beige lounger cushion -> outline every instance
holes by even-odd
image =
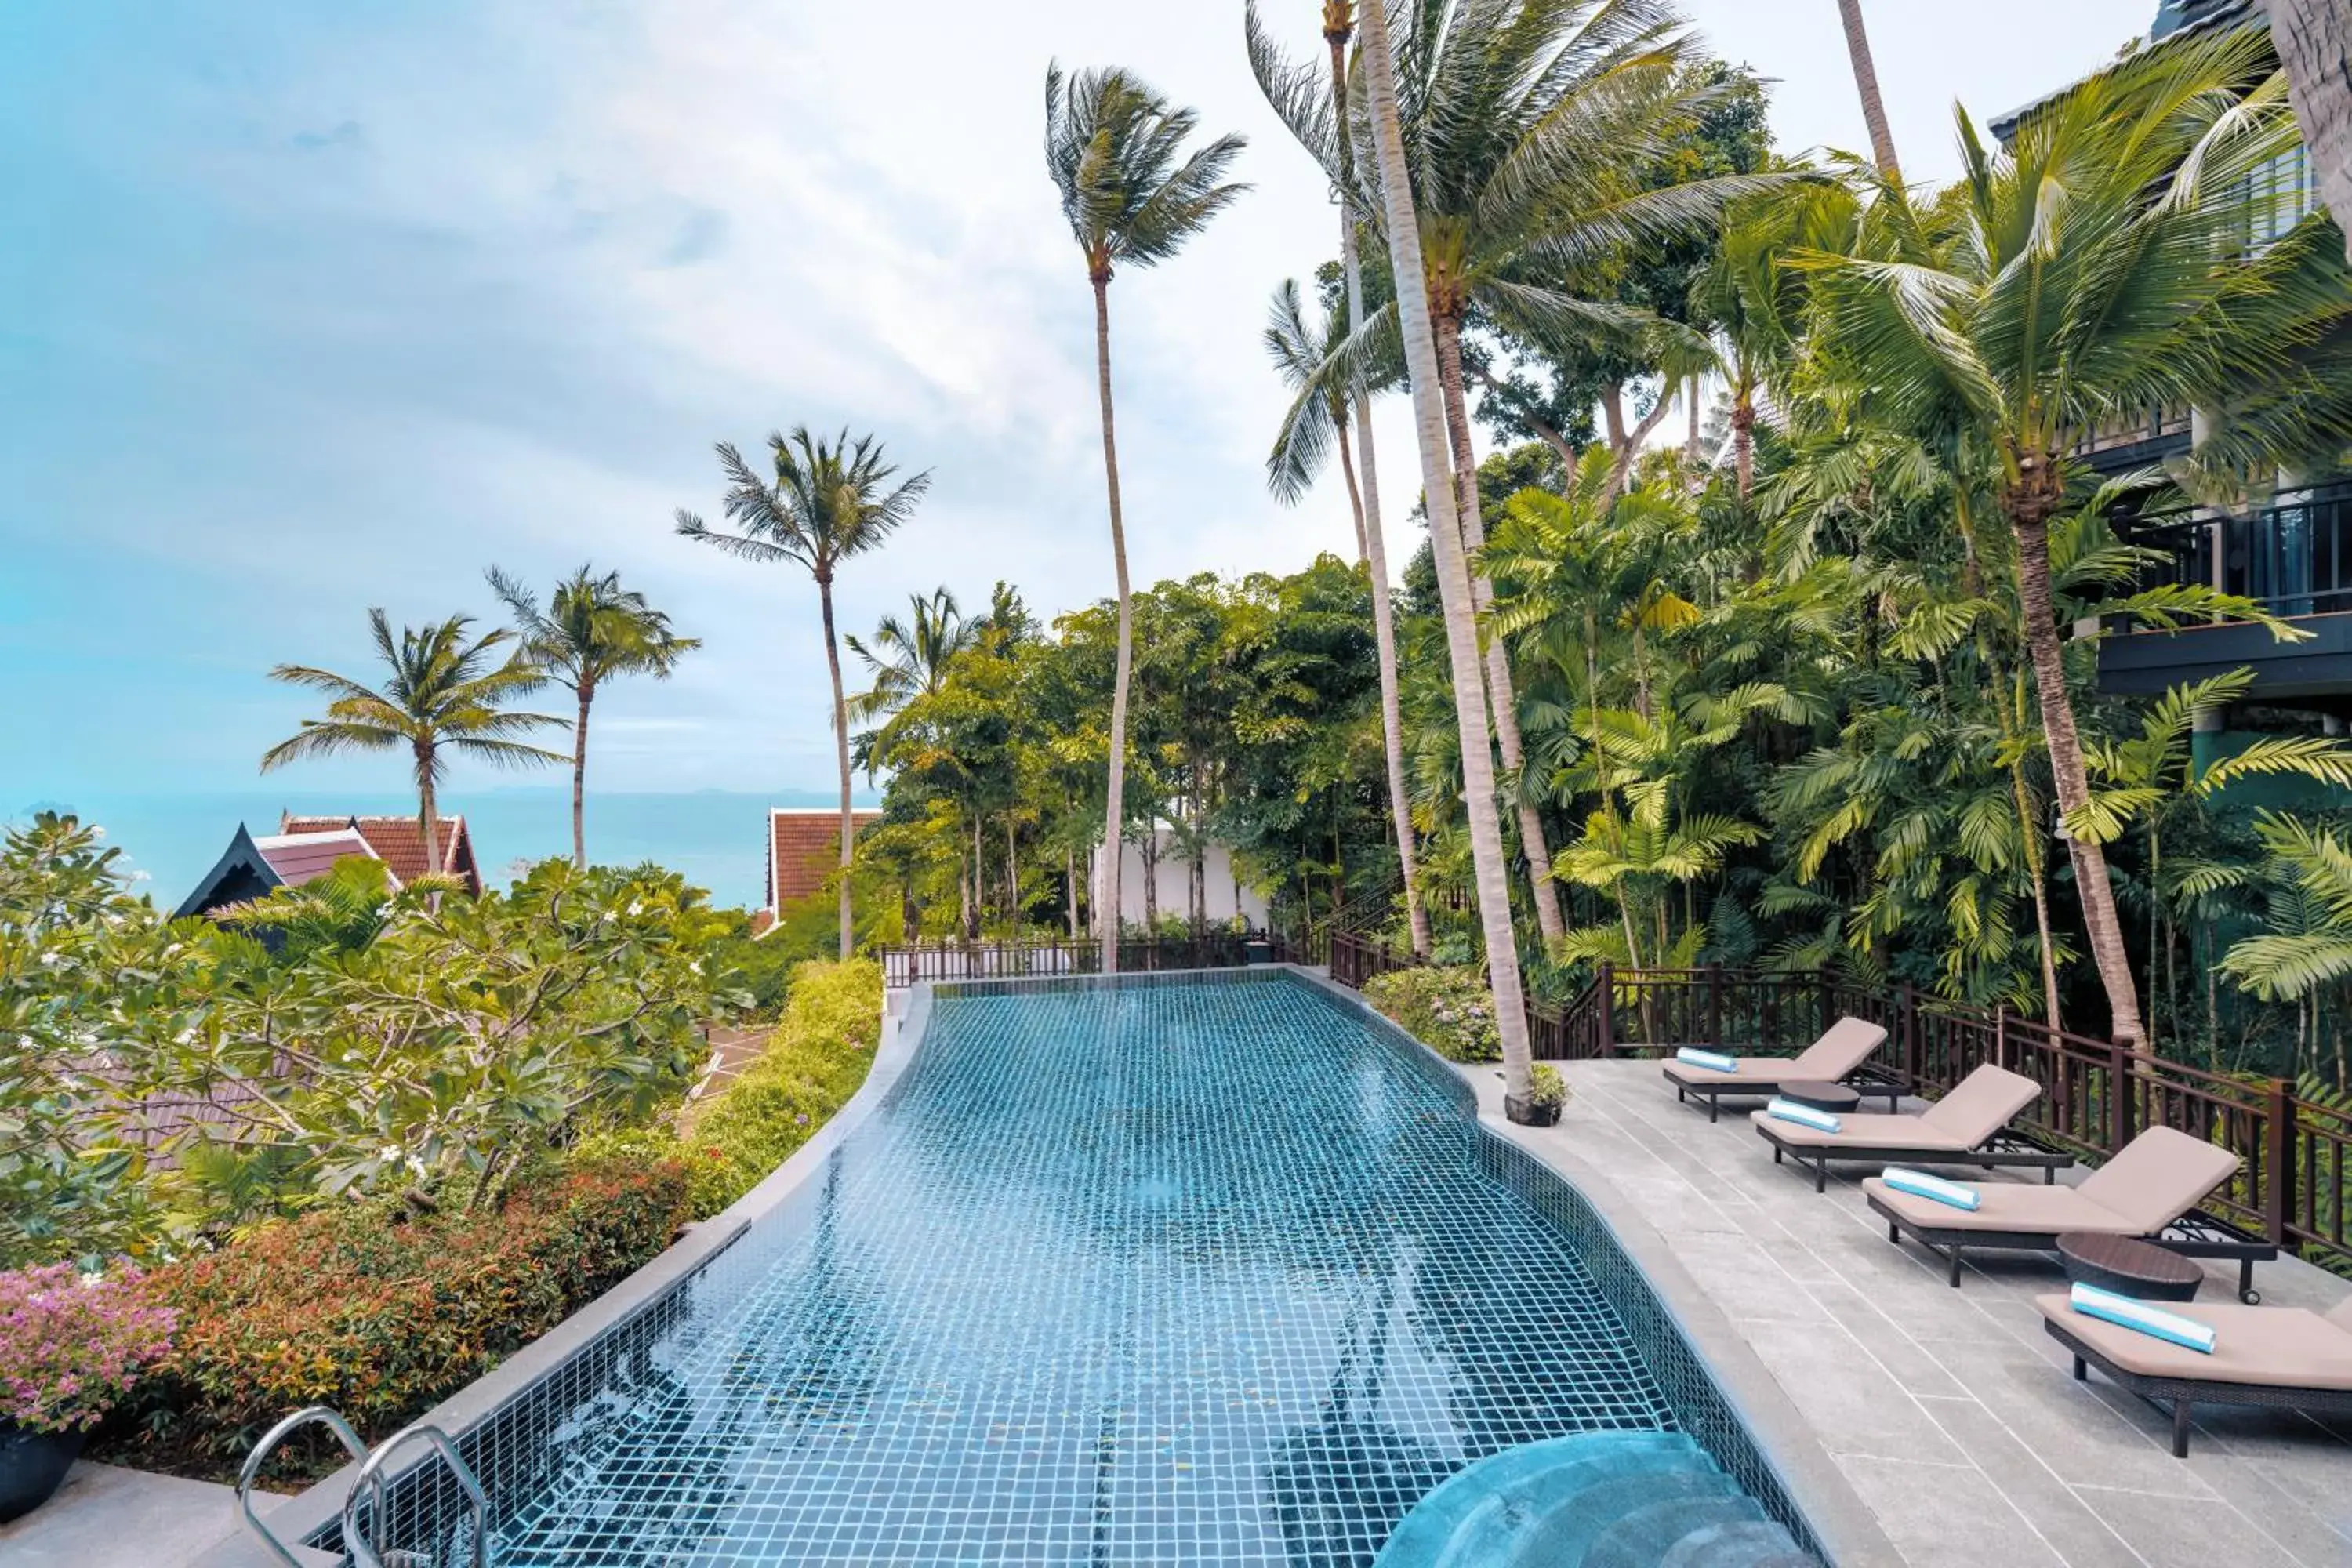
[[[1843,1115],[1840,1131],[1832,1132],[1769,1117],[1769,1111],[1750,1112],[1758,1125],[1769,1125],[1773,1136],[1786,1146],[1810,1149],[1860,1148],[1899,1148],[1927,1152],[1965,1152],[1975,1149],[1999,1132],[2041,1093],[2039,1086],[2032,1079],[1989,1064],[1978,1068],[1923,1115]]]
[[[1796,1058],[1740,1058],[1737,1071],[1728,1073],[1668,1061],[1664,1064],[1665,1075],[1676,1083],[1692,1087],[1734,1085],[1766,1093],[1784,1082],[1812,1081],[1838,1082],[1859,1068],[1887,1038],[1884,1026],[1848,1016],[1841,1020]]]
[[[2223,1303],[2159,1303],[2165,1310],[2210,1325],[2216,1331],[2215,1351],[2208,1355],[2072,1310],[2068,1296],[2053,1294],[2035,1298],[2043,1315],[2123,1371],[2143,1376],[2275,1387],[2352,1391],[2352,1302],[2326,1316],[2305,1310]]]
[[[1771,1117],[1768,1110],[1751,1111],[1751,1121],[1769,1129],[1775,1139],[1789,1147],[1810,1149],[1889,1147],[1959,1154],[1975,1147],[1982,1139],[1966,1140],[1940,1133],[1928,1127],[1923,1118],[1908,1115],[1841,1114],[1841,1130],[1833,1132]]]
[[[2150,1128],[2075,1189],[1993,1182],[1978,1184],[1981,1205],[1973,1212],[1892,1189],[1876,1176],[1864,1181],[1864,1192],[1900,1217],[1925,1229],[2023,1232],[2054,1236],[2069,1231],[2130,1236],[2153,1234],[2198,1205],[2238,1169],[2237,1155],[2168,1128]]]

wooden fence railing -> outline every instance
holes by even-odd
[[[1042,977],[1099,973],[1103,968],[1103,943],[1095,941],[940,943],[886,947],[881,951],[887,985],[895,989],[922,982]],[[1122,941],[1118,946],[1118,967],[1122,973],[1239,967],[1252,962],[1254,945],[1263,956],[1270,946],[1265,940],[1217,931],[1195,937]]]

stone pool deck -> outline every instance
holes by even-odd
[[[1903,1563],[1916,1568],[2192,1568],[2263,1564],[2335,1568],[2352,1563],[2352,1421],[2200,1406],[2189,1459],[2170,1457],[2169,1417],[2099,1379],[2073,1382],[2069,1355],[2045,1332],[2031,1298],[2065,1286],[2053,1257],[1972,1258],[1960,1289],[1916,1247],[1892,1245],[1858,1193],[1859,1166],[1816,1195],[1810,1173],[1777,1165],[1743,1110],[1711,1126],[1702,1110],[1678,1104],[1653,1062],[1563,1064],[1572,1098],[1556,1129],[1514,1129],[1501,1120],[1499,1072],[1470,1068],[1486,1122],[1571,1178],[1608,1191],[1605,1211],[1651,1226],[1809,1426]],[[2264,1304],[2326,1310],[2352,1294],[2352,1285],[2296,1261],[2258,1267]],[[2212,1265],[2210,1298],[2233,1300],[2235,1266]]]
[[[0,1528],[0,1568],[183,1568],[237,1528],[234,1488],[153,1474],[85,1460],[76,1463],[58,1495],[30,1514]]]

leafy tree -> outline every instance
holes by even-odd
[[[1199,121],[1193,110],[1175,107],[1125,70],[1083,71],[1066,78],[1055,64],[1046,76],[1045,157],[1068,226],[1084,257],[1095,302],[1098,387],[1118,615],[1118,644],[1109,732],[1102,913],[1105,970],[1117,969],[1129,697],[1132,658],[1131,611],[1116,442],[1108,289],[1118,267],[1149,268],[1172,257],[1246,189],[1223,178],[1246,142],[1231,134],[1185,153]]]
[[[584,837],[584,783],[590,716],[595,696],[605,681],[630,674],[647,674],[667,680],[681,658],[700,647],[699,640],[676,635],[666,614],[652,608],[641,593],[623,588],[617,572],[596,575],[591,566],[583,565],[557,586],[543,612],[534,594],[516,578],[492,568],[488,581],[513,617],[522,653],[575,697],[572,813],[574,865],[587,866]]]
[[[439,837],[438,792],[452,754],[501,767],[530,766],[564,760],[558,754],[516,738],[562,723],[553,716],[515,711],[505,705],[545,683],[542,671],[503,629],[469,639],[470,618],[458,616],[423,629],[404,627],[396,641],[383,609],[370,610],[372,638],[389,675],[379,689],[326,669],[283,664],[270,671],[272,679],[323,693],[331,698],[324,718],[303,721],[299,733],[264,752],[260,768],[267,773],[299,760],[358,752],[407,752],[418,795],[420,826],[429,866],[444,862]],[[504,661],[493,662],[499,647],[509,647]]]
[[[2011,527],[2019,601],[2058,799],[2070,816],[2084,809],[2090,792],[2080,725],[2069,690],[2051,582],[2051,528],[2077,486],[2066,454],[2117,410],[2181,404],[2231,411],[2200,456],[2217,471],[2352,436],[2352,405],[2325,355],[2298,357],[2352,313],[2352,289],[2336,239],[2307,225],[2262,254],[2233,260],[2246,233],[2248,174],[2291,144],[2295,129],[2260,33],[2231,29],[2128,58],[2029,114],[2006,149],[1987,150],[1964,112],[1958,121],[1967,172],[1940,205],[1923,210],[1899,187],[1883,184],[1856,256],[1819,258],[1829,309],[1821,331],[1852,380],[1869,388],[1874,416],[1889,424],[1966,435],[1992,455],[1998,506]],[[2140,1004],[2103,847],[2076,835],[2069,840],[2084,919],[2118,1039],[2144,1038]]]
[[[852,439],[846,430],[830,443],[800,426],[789,439],[779,432],[768,439],[772,477],[762,479],[730,444],[721,442],[716,449],[729,486],[722,506],[737,531],[714,531],[690,510],[677,512],[677,533],[757,563],[796,562],[809,572],[819,591],[823,635],[832,690],[840,791],[839,863],[837,927],[840,962],[851,959],[855,940],[852,886],[855,827],[848,710],[834,618],[833,583],[843,562],[877,549],[910,517],[929,487],[928,471],[892,485],[898,472],[871,435]]]

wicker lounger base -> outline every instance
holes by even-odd
[[[1780,1082],[1743,1081],[1728,1078],[1720,1083],[1683,1083],[1669,1074],[1662,1075],[1676,1088],[1678,1102],[1685,1103],[1694,1096],[1705,1101],[1710,1123],[1719,1122],[1721,1102],[1724,1099],[1768,1100],[1781,1091]],[[1906,1091],[1903,1086],[1890,1079],[1857,1074],[1843,1079],[1844,1086],[1853,1089],[1865,1100],[1885,1097],[1890,1115],[1895,1112]],[[1802,1074],[1792,1074],[1790,1081],[1801,1080]]]
[[[2145,1239],[2187,1257],[2236,1260],[2240,1266],[2238,1297],[2248,1305],[2259,1304],[2261,1298],[2252,1283],[2254,1264],[2277,1258],[2278,1247],[2200,1211],[2186,1216]],[[1899,1244],[1906,1235],[1948,1262],[1949,1286],[1959,1287],[1965,1249],[2056,1252],[2056,1236],[2048,1232],[2010,1232],[1916,1225],[1872,1195],[1866,1198],[1870,1208],[1887,1222],[1889,1240]]]
[[[1969,1152],[1941,1151],[1894,1145],[1838,1144],[1834,1146],[1788,1142],[1771,1127],[1759,1124],[1758,1133],[1774,1146],[1776,1165],[1790,1158],[1812,1173],[1816,1193],[1825,1192],[1828,1166],[1832,1162],[1979,1167],[1989,1171],[2002,1167],[2042,1170],[2044,1185],[2054,1184],[2055,1170],[2074,1163],[2073,1155],[2046,1149],[2013,1133],[2003,1133]]]
[[[2084,1381],[2091,1365],[2121,1387],[2160,1406],[2169,1405],[2172,1417],[2172,1452],[2177,1458],[2188,1458],[2192,1405],[2200,1403],[2352,1415],[2352,1392],[2156,1377],[2123,1370],[2055,1321],[2043,1320],[2048,1332],[2073,1353],[2074,1379]]]

